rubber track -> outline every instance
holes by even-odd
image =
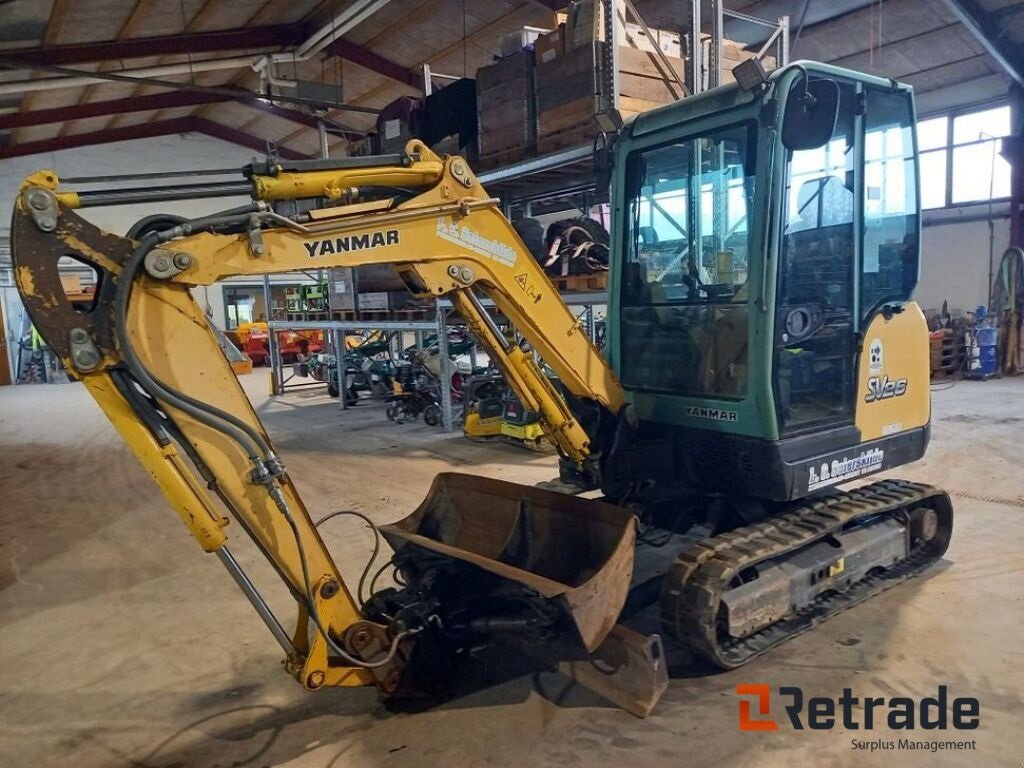
[[[945,492],[925,484],[893,479],[884,480],[849,491],[834,490],[771,518],[696,543],[682,550],[665,577],[661,606],[663,623],[667,631],[695,652],[724,668],[735,668],[846,609],[916,575],[941,557],[949,543],[952,526],[952,507]],[[759,562],[786,554],[839,530],[857,518],[907,510],[920,505],[934,507],[939,515],[939,531],[933,540],[911,553],[908,558],[877,575],[866,576],[843,592],[825,592],[806,607],[743,639],[719,638],[718,617],[721,598],[739,572]]]

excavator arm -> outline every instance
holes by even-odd
[[[219,556],[287,653],[289,670],[310,690],[327,685],[393,684],[397,661],[417,627],[398,625],[384,631],[361,615],[362,595],[352,594],[341,577],[269,437],[228,364],[209,325],[188,289],[234,276],[391,263],[415,296],[448,297],[525,406],[540,413],[544,429],[564,458],[584,471],[596,458],[594,440],[535,361],[531,351],[509,343],[484,308],[479,297],[489,297],[558,376],[566,390],[615,420],[623,410],[624,396],[615,377],[503,215],[460,157],[440,158],[414,140],[402,156],[310,163],[304,167],[251,166],[247,183],[254,204],[144,234],[136,241],[101,231],[73,212],[91,203],[87,193],[61,191],[54,172],[37,173],[22,184],[12,223],[12,257],[17,285],[36,328],[72,374],[82,381],[154,479],[202,548]],[[226,547],[226,511],[251,536],[293,594],[300,608],[295,631],[286,633]],[[98,273],[93,306],[72,305],[62,293],[58,264],[66,256],[88,265]],[[284,217],[267,203],[288,200],[314,202],[304,213]],[[605,620],[584,639],[589,648],[597,644],[612,626]],[[631,548],[632,530],[612,542],[617,553]],[[626,596],[627,571],[612,592]]]

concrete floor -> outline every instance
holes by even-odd
[[[339,689],[307,694],[281,670],[279,649],[214,557],[203,555],[80,385],[0,388],[0,622],[0,763],[7,766],[160,767],[272,766],[347,767],[378,766],[667,766],[938,765],[1019,766],[1024,752],[1024,731],[1017,721],[1024,708],[1024,653],[1021,648],[1024,520],[1024,379],[961,384],[934,392],[933,446],[926,460],[899,471],[902,476],[943,485],[954,494],[959,518],[946,560],[924,576],[857,607],[735,672],[699,674],[679,669],[654,715],[639,721],[554,674],[524,675],[417,715],[393,714],[382,706],[374,689]],[[436,472],[455,470],[532,483],[553,477],[555,459],[510,447],[479,446],[421,425],[390,425],[379,408],[363,405],[344,414],[326,396],[307,393],[269,402],[263,372],[245,382],[314,515],[343,507],[360,509],[381,523],[403,516],[419,502]],[[802,686],[807,695],[838,696],[846,686],[859,696],[928,696],[943,682],[952,694],[981,699],[981,728],[964,736],[977,740],[977,752],[855,752],[851,738],[888,739],[906,735],[885,730],[738,733],[736,684],[749,682]],[[335,521],[325,535],[347,578],[356,578],[366,555],[367,533],[352,522]],[[231,546],[283,617],[292,618],[290,601],[234,525]],[[915,738],[960,738],[956,732],[918,731]]]

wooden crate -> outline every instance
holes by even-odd
[[[537,138],[537,153],[542,155],[592,142],[599,130],[594,120],[594,97],[585,97],[550,111],[548,115],[548,133]],[[663,104],[620,96],[620,111],[624,117],[653,109]]]
[[[478,167],[487,168],[519,160],[534,152],[536,143],[536,122],[532,51],[522,51],[478,70],[476,80],[478,120]]]
[[[592,44],[574,48],[555,61],[537,66],[535,71],[538,131],[537,152],[544,154],[592,140],[598,129],[594,120],[595,100],[595,77],[599,76],[596,47]],[[681,90],[659,57],[652,52],[619,46],[619,110],[624,117],[652,109],[675,100]],[[679,77],[683,76],[683,60],[669,58],[669,64]]]

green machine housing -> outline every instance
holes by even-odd
[[[612,158],[613,248],[606,352],[640,420],[629,451],[610,451],[602,471],[604,485],[652,481],[660,486],[683,485],[782,502],[810,495],[808,471],[822,463],[880,449],[871,471],[898,466],[923,456],[928,440],[928,419],[865,443],[858,423],[859,373],[866,328],[879,313],[887,317],[905,311],[919,274],[920,210],[913,93],[910,86],[817,63],[799,62],[776,72],[757,88],[721,87],[637,116],[619,135]],[[927,380],[912,385],[927,394]]]

